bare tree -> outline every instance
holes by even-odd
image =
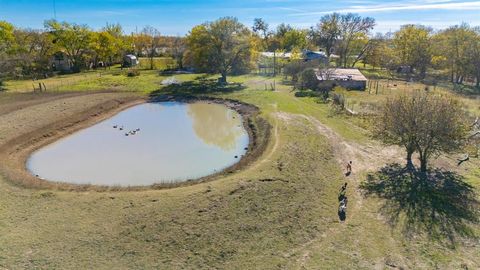
[[[145,49],[150,61],[150,69],[154,69],[154,57],[156,56],[157,50],[160,46],[161,40],[161,35],[159,31],[155,28],[151,26],[146,26],[142,31],[143,36],[144,34],[145,40]]]
[[[341,59],[341,63],[343,67],[347,67],[349,54],[351,49],[352,42],[359,36],[368,34],[372,30],[375,25],[375,20],[370,17],[361,17],[356,14],[348,13],[340,16],[339,29],[339,52]]]
[[[395,144],[405,147],[407,154],[407,162],[410,166],[413,152],[418,152],[422,172],[426,172],[429,159],[433,156],[443,153],[450,153],[460,149],[463,144],[467,134],[468,126],[465,122],[465,116],[460,103],[452,98],[430,94],[422,92],[417,92],[409,96],[405,95],[393,98],[387,100],[383,107],[379,118],[376,122],[376,136],[383,140],[386,144]]]
[[[349,14],[344,14],[332,13],[334,14],[329,14],[322,17],[316,27],[317,28],[312,29],[311,34],[319,47],[324,47],[329,57],[334,47],[338,47],[338,52],[340,55],[340,59],[342,67],[347,67],[349,54],[351,54],[352,44],[356,39],[365,38],[375,25],[375,19],[368,17],[362,17],[356,14],[348,13]]]
[[[340,34],[340,30],[339,23],[341,15],[337,13],[332,13],[334,14],[329,14],[322,17],[321,18],[315,29],[312,29],[312,35],[318,46],[324,47],[327,55],[329,57],[338,39]]]

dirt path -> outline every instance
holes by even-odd
[[[359,144],[354,142],[349,142],[333,130],[312,116],[303,114],[299,115],[295,115],[282,112],[277,112],[276,117],[285,121],[296,121],[300,118],[306,120],[310,123],[317,129],[319,133],[327,138],[334,151],[335,158],[344,170],[347,163],[350,159],[353,163],[353,173],[344,179],[348,183],[349,197],[349,203],[347,213],[347,218],[344,222],[334,223],[331,227],[327,229],[327,233],[331,239],[336,235],[342,233],[347,227],[349,220],[355,220],[363,205],[363,197],[360,192],[359,187],[362,180],[362,176],[367,172],[376,170],[385,164],[391,162],[403,162],[401,158],[403,155],[398,147],[387,147],[375,142],[370,142],[366,145]],[[284,256],[289,257],[294,254],[300,254],[296,261],[296,265],[298,269],[304,269],[307,262],[310,257],[311,247],[320,241],[324,240],[323,237],[317,237],[292,250]]]

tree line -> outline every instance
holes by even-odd
[[[5,75],[32,76],[47,73],[51,70],[50,59],[56,53],[60,52],[66,55],[71,63],[74,71],[96,67],[100,63],[105,66],[121,61],[123,55],[129,53],[150,58],[150,68],[154,68],[153,58],[164,53],[175,58],[180,67],[192,67],[201,72],[220,73],[225,82],[227,74],[246,73],[256,67],[260,52],[291,52],[291,60],[299,60],[304,50],[322,51],[330,58],[333,65],[340,67],[353,67],[360,63],[373,69],[380,68],[398,71],[423,80],[430,69],[439,72],[451,82],[460,84],[467,82],[480,86],[480,28],[463,24],[452,26],[442,30],[437,30],[421,25],[405,25],[393,33],[372,33],[376,23],[374,18],[360,16],[356,14],[343,14],[333,13],[321,17],[316,25],[306,29],[295,28],[287,24],[281,24],[272,29],[267,22],[260,18],[254,19],[252,27],[248,27],[232,17],[225,17],[193,27],[185,37],[163,37],[157,29],[148,26],[138,33],[125,34],[120,24],[109,24],[96,32],[87,26],[52,20],[46,21],[43,30],[22,29],[4,21],[0,21],[0,72]]]
[[[19,28],[5,21],[0,21],[0,77],[19,77],[34,78],[47,76],[53,71],[52,58],[59,54],[66,57],[71,67],[71,72],[78,72],[82,70],[100,67],[106,67],[121,62],[124,55],[129,54],[150,58],[150,68],[154,68],[153,57],[165,55],[178,59],[178,50],[184,46],[182,38],[176,37],[162,36],[158,30],[150,26],[144,27],[140,32],[127,35],[119,24],[108,24],[96,32],[86,25],[50,20],[44,22],[44,29],[40,30]]]

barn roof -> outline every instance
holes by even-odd
[[[321,81],[328,80],[343,80],[348,81],[346,80],[363,81],[367,81],[367,78],[357,69],[350,69],[330,68],[332,69],[322,70],[317,69],[316,72],[317,79]]]

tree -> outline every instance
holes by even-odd
[[[255,17],[253,26],[252,28],[253,32],[260,36],[262,38],[264,47],[268,49],[268,41],[270,33],[269,32],[269,24],[265,22],[262,18],[256,18]]]
[[[351,50],[350,54],[355,56],[355,57],[351,64],[351,67],[355,67],[355,66],[359,61],[364,60],[367,54],[372,50],[373,50],[376,43],[369,39],[369,38],[366,34],[362,33],[358,33],[354,39],[353,40],[351,46]]]
[[[15,29],[13,25],[5,21],[0,21],[0,52],[5,52],[8,50],[7,49],[11,48],[15,40],[14,33],[14,29]]]
[[[311,68],[307,68],[301,72],[299,77],[300,85],[300,89],[305,90],[303,89],[317,90],[318,85],[318,81],[315,69]]]
[[[442,153],[449,153],[458,150],[461,146],[466,136],[467,126],[464,120],[465,116],[461,104],[457,101],[448,97],[435,95],[423,92],[417,92],[410,95],[404,95],[393,98],[387,100],[382,109],[379,118],[376,122],[376,136],[383,140],[386,144],[393,144],[405,147],[407,155],[407,164],[411,165],[412,155],[417,151],[419,155],[421,172],[426,172],[429,159],[433,156]]]
[[[338,52],[340,56],[341,64],[345,69],[348,64],[348,59],[351,54],[352,47],[352,43],[356,40],[365,38],[375,25],[375,19],[368,17],[361,17],[356,14],[349,13],[344,15],[340,15],[339,26],[338,24],[339,30],[339,42],[338,46],[339,48]]]
[[[194,67],[201,71],[212,73],[221,73],[221,82],[226,83],[228,74],[235,70],[241,70],[248,69],[250,65],[251,47],[250,38],[251,34],[248,28],[239,22],[236,18],[228,17],[224,17],[213,22],[209,22],[195,27],[191,30],[186,39],[187,43],[188,51],[187,59],[191,61]]]
[[[414,69],[418,69],[420,73],[420,77],[424,79],[427,68],[431,62],[431,56],[430,29],[423,26],[409,25],[403,25],[399,31],[395,32],[393,42],[393,47],[401,65],[407,65]]]
[[[301,72],[308,68],[312,68],[320,66],[318,61],[305,61],[301,59],[296,59],[298,60],[292,60],[284,66],[283,71],[284,75],[287,76],[291,76],[292,82],[295,82],[294,83],[298,81],[298,77]]]
[[[183,59],[185,52],[186,48],[185,47],[185,42],[184,38],[179,37],[175,37],[173,40],[172,47],[172,56],[175,60],[178,68],[183,69]]]
[[[47,33],[38,30],[22,29],[16,29],[14,33],[16,42],[15,50],[12,54],[12,59],[15,63],[17,71],[23,75],[30,76],[45,75],[50,70],[49,61],[51,56],[54,52],[54,45],[51,36]]]
[[[340,34],[340,28],[339,23],[341,14],[336,13],[328,14],[321,17],[320,21],[317,25],[316,28],[312,29],[312,34],[313,38],[318,46],[324,48],[326,53],[329,57],[335,45]]]
[[[111,24],[107,23],[106,27],[103,27],[100,33],[108,33],[111,37],[111,44],[116,48],[111,48],[106,54],[107,60],[111,64],[117,61],[121,61],[124,54],[131,51],[133,42],[129,38],[124,35],[122,26],[119,24]]]
[[[116,53],[118,48],[115,43],[114,38],[109,32],[103,31],[104,32],[95,33],[93,36],[92,48],[95,53],[95,58],[94,63],[96,67],[100,60],[104,60],[104,68],[107,64],[107,61],[111,61],[111,60]]]
[[[375,37],[369,40],[369,49],[365,52],[363,62],[365,64],[370,64],[374,69],[377,67],[382,67],[391,69],[394,68],[396,63],[398,62],[393,51],[391,44],[391,39],[389,35],[377,34]]]
[[[146,26],[142,31],[143,39],[144,43],[143,45],[144,49],[145,49],[150,61],[150,69],[154,70],[154,57],[156,56],[157,50],[160,46],[160,41],[161,37],[160,33],[157,29],[150,26]]]
[[[6,73],[12,70],[12,64],[9,60],[9,56],[12,52],[13,45],[15,44],[14,27],[13,25],[9,23],[4,21],[0,21],[0,91],[2,82],[1,77]]]
[[[85,25],[72,24],[65,22],[59,22],[55,20],[50,20],[45,22],[45,27],[52,37],[53,41],[58,49],[62,50],[73,64],[73,70],[77,72],[79,71],[84,63],[84,57],[90,50],[90,46],[92,38],[92,31]]]
[[[283,34],[281,44],[282,49],[286,51],[291,51],[295,49],[300,50],[306,48],[307,44],[307,35],[306,31],[294,29],[289,30]]]
[[[475,28],[475,34],[471,40],[470,40],[468,48],[468,53],[470,56],[470,60],[471,62],[473,75],[476,79],[476,88],[480,87],[480,27]]]
[[[432,43],[435,53],[433,59],[435,59],[438,68],[450,70],[450,80],[454,83],[462,83],[464,78],[471,70],[471,54],[474,53],[475,42],[474,42],[476,34],[467,24],[463,24],[450,27],[436,34],[433,38],[434,42]],[[443,61],[437,61],[439,60],[445,60]]]
[[[375,25],[375,19],[368,17],[360,17],[359,15],[350,13],[344,14],[333,13],[322,17],[316,27],[312,29],[311,33],[318,46],[325,48],[325,51],[329,57],[332,52],[333,48],[337,47],[337,52],[340,57],[340,66],[347,67],[349,58],[356,47],[357,54],[365,50],[361,49],[369,43],[363,41],[368,39],[366,38]]]

